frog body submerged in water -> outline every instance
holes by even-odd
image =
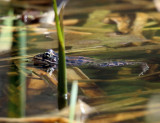
[[[150,67],[146,64],[148,63],[143,62],[139,62],[123,61],[115,61],[99,62],[99,61],[88,57],[78,56],[66,56],[66,62],[67,66],[85,66],[98,67],[102,68],[107,67],[115,67],[120,66],[133,65],[140,64],[142,68],[142,72],[138,75],[143,75],[149,68]],[[47,68],[47,71],[51,73],[56,69],[58,68],[58,53],[56,53],[51,49],[50,49],[45,52],[37,55],[33,57],[34,65],[36,65],[40,66],[44,68]]]

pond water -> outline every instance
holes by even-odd
[[[66,56],[82,56],[96,59],[102,63],[110,63],[114,61],[128,62],[136,63],[131,65],[113,66],[108,67],[88,66],[89,65],[69,67],[67,68],[68,90],[70,93],[73,80],[78,80],[79,89],[78,96],[82,103],[87,105],[86,111],[91,113],[87,113],[80,117],[83,122],[126,123],[137,123],[141,122],[148,123],[160,121],[159,115],[160,109],[160,71],[160,38],[159,31],[160,27],[159,23],[160,21],[159,14],[156,9],[153,1],[145,0],[141,1],[135,0],[134,2],[130,0],[107,0],[109,1],[101,0],[102,1],[94,0],[70,0],[65,9],[64,14],[64,29],[66,44]],[[64,115],[58,112],[57,93],[57,69],[51,76],[43,69],[33,65],[32,59],[36,54],[45,52],[48,49],[52,49],[57,52],[58,50],[56,29],[53,23],[51,24],[41,23],[37,22],[29,24],[25,24],[17,19],[13,21],[9,18],[7,18],[7,11],[9,11],[11,6],[6,2],[2,2],[4,7],[0,11],[1,15],[5,15],[1,17],[0,36],[0,43],[1,47],[0,52],[0,122],[2,117],[16,117],[49,115],[53,113],[57,116],[67,117],[68,113]],[[22,11],[26,9],[25,2],[23,4],[17,2],[17,6],[14,5],[15,13],[19,15]],[[38,9],[38,11],[47,10],[49,6],[34,5],[30,3],[32,10]],[[142,76],[138,76],[144,69],[144,63],[150,67]],[[143,64],[135,64],[140,61]],[[10,11],[9,15],[12,15],[12,11]],[[18,5],[22,4],[22,8]],[[78,108],[75,112],[79,112]]]

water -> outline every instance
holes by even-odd
[[[68,70],[69,93],[72,80],[79,80],[79,99],[88,105],[86,109],[88,110],[92,109],[90,114],[84,114],[87,121],[85,122],[94,122],[99,121],[111,123],[114,122],[135,122],[143,122],[147,123],[160,121],[159,116],[158,117],[160,104],[159,95],[160,91],[159,76],[160,65],[159,30],[159,19],[154,15],[158,14],[153,7],[151,1],[139,2],[124,1],[120,2],[116,1],[103,1],[99,2],[98,0],[90,1],[81,1],[71,0],[67,6],[64,17],[70,24],[66,24],[65,29],[67,55],[76,56],[82,56],[94,58],[104,61],[133,61],[137,62],[139,61],[147,63],[150,69],[142,76],[138,76],[142,70],[141,65],[134,65],[115,67],[105,67],[107,68],[91,67],[86,66],[75,68],[69,67]],[[33,116],[43,114],[49,114],[57,111],[57,96],[56,83],[57,71],[54,72],[55,78],[49,76],[44,71],[33,65],[33,62],[29,59],[38,53],[41,53],[51,48],[57,51],[57,40],[55,28],[51,25],[43,24],[32,24],[32,25],[21,27],[15,31],[11,28],[8,32],[13,32],[14,40],[19,40],[17,38],[18,32],[24,32],[26,29],[26,33],[21,35],[27,35],[27,41],[21,46],[15,48],[12,42],[12,47],[6,47],[3,51],[1,47],[0,60],[0,117],[14,117]],[[128,28],[124,26],[125,30],[129,29],[128,33],[125,33],[123,29],[117,27],[117,25],[113,20],[117,20],[119,25],[129,19],[131,21]],[[158,20],[150,19],[146,20],[146,15],[150,16],[149,12],[154,14],[151,15]],[[8,38],[3,38],[0,42],[0,44],[4,44],[4,42]],[[99,13],[105,13],[106,15],[97,16],[97,9]],[[49,77],[47,82],[42,79]],[[112,22],[103,22],[108,19]],[[146,5],[146,9],[142,7]],[[136,2],[140,5],[138,7]],[[154,29],[155,26],[158,30]],[[75,22],[76,18],[78,21]],[[73,18],[75,19],[73,23]],[[141,21],[136,20],[141,19]]]

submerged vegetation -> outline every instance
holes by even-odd
[[[157,1],[145,0],[123,0],[119,1],[115,0],[107,1],[91,0],[78,1],[80,0],[70,0],[64,10],[62,4],[59,16],[59,10],[60,0],[53,0],[53,5],[50,0],[43,1],[43,0],[38,1],[34,0],[30,1],[24,1],[14,0],[11,2],[2,1],[0,7],[0,12],[2,16],[0,18],[0,74],[0,122],[52,122],[82,122],[91,123],[100,122],[115,123],[127,122],[142,123],[159,122],[160,90],[159,78],[160,70],[160,36],[159,32],[160,26],[160,15]],[[55,51],[55,57],[58,58],[58,63],[44,55],[49,48]],[[55,24],[52,20],[49,24],[45,17],[53,16],[55,12]],[[51,75],[47,73],[48,67],[57,66]],[[35,56],[39,56],[37,62],[33,61]],[[141,72],[144,75],[138,76]],[[14,11],[11,11],[11,6]]]

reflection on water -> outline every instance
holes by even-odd
[[[66,44],[69,48],[67,55],[78,56],[85,56],[98,59],[103,62],[107,61],[132,61],[137,62],[139,61],[147,63],[150,68],[143,76],[138,76],[142,70],[142,66],[139,64],[136,65],[108,67],[102,68],[85,66],[77,68],[69,68],[68,71],[68,80],[75,79],[79,79],[79,93],[78,97],[88,105],[94,108],[94,112],[91,111],[87,122],[100,121],[112,123],[115,122],[145,122],[149,123],[153,121],[157,122],[160,120],[158,116],[160,104],[159,100],[160,86],[159,80],[160,70],[159,30],[154,30],[159,27],[159,18],[147,21],[143,31],[140,28],[139,32],[144,31],[141,36],[126,34],[117,34],[116,31],[125,31],[116,29],[115,31],[116,23],[111,23],[104,24],[101,17],[99,26],[98,21],[93,21],[97,23],[93,29],[91,23],[87,22],[89,27],[82,28],[85,21],[95,19],[93,15],[99,12],[91,12],[91,11],[86,4],[95,5],[91,7],[92,11],[106,8],[106,6],[102,5],[103,1],[99,2],[99,6],[95,6],[98,0],[90,1],[88,0],[87,4],[83,0],[82,3],[77,0],[72,0],[68,7],[69,11],[65,16],[68,18],[77,17],[76,13],[81,13],[82,20],[78,16],[79,22],[75,27],[66,27]],[[55,30],[47,27],[39,25],[35,25],[27,26],[27,28],[21,27],[7,31],[13,32],[14,37],[13,39],[11,57],[9,52],[5,54],[1,52],[0,57],[0,116],[18,117],[38,115],[39,114],[46,114],[57,109],[57,95],[56,86],[50,85],[54,78],[50,77],[43,79],[48,76],[42,69],[35,66],[33,66],[33,62],[29,60],[26,63],[27,58],[21,58],[28,53],[31,57],[38,53],[41,53],[52,47],[55,51],[57,48],[57,39]],[[127,7],[122,3],[117,5],[122,9],[113,6],[113,1],[109,1],[108,5],[105,0],[104,2],[109,8],[114,10],[114,13],[110,13],[105,20],[117,21],[122,20],[117,25],[122,25],[123,19],[127,20],[137,12],[129,13],[128,12],[124,19],[120,14],[125,14],[124,12],[115,14],[118,10],[128,10],[131,6],[134,11],[140,10],[140,6],[146,6],[149,1],[144,2],[138,1],[139,6],[134,6],[137,2],[128,1],[123,1]],[[52,39],[48,39],[43,33],[44,29],[47,33],[52,33]],[[78,11],[73,11],[71,6],[73,5],[81,6],[77,8]],[[132,26],[137,24],[137,22],[129,22]],[[107,28],[115,26],[113,30],[105,29]],[[133,20],[136,21],[141,18],[138,13],[138,18]],[[144,8],[146,13],[151,9]],[[53,75],[57,76],[57,71],[55,71]],[[82,6],[86,7],[83,11]],[[86,18],[90,15],[91,19]],[[25,40],[27,34],[27,43]],[[78,24],[82,26],[78,28]],[[107,11],[106,14],[111,11]],[[10,60],[9,58],[13,59],[15,60]],[[112,6],[110,7],[110,2]],[[28,34],[24,31],[26,30]],[[70,82],[68,86],[70,87]]]

